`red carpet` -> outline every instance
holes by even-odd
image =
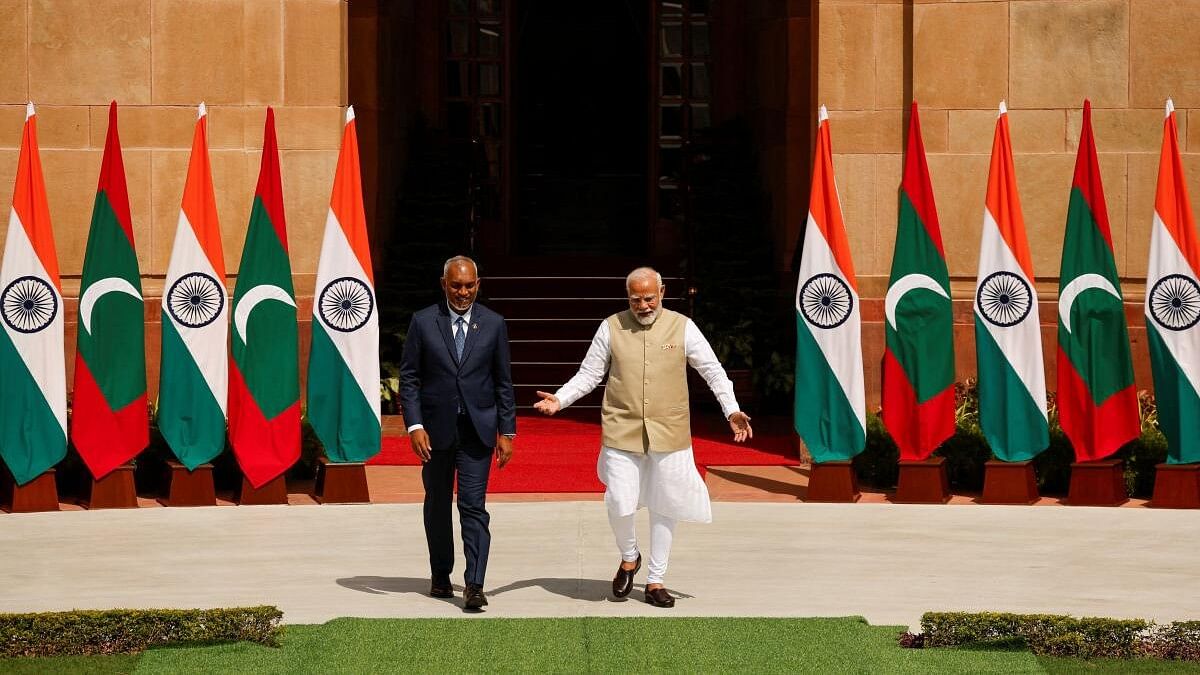
[[[518,417],[518,431],[513,460],[502,470],[493,470],[489,483],[489,492],[602,492],[604,488],[596,475],[596,464],[600,443],[598,412],[591,411],[586,417],[564,418],[526,415]],[[707,466],[772,465],[795,465],[799,463],[792,445],[790,420],[754,420],[755,436],[748,444],[735,444],[727,424],[718,418],[712,419],[695,417],[693,421],[693,452],[702,476]],[[381,453],[367,463],[374,465],[420,465],[412,450],[407,437],[384,437]]]

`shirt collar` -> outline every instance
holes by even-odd
[[[460,315],[447,303],[446,305],[449,313],[449,318],[452,329],[457,321],[457,320]],[[471,317],[473,310],[473,303],[465,313],[460,314],[468,327],[471,323]]]

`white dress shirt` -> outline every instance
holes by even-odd
[[[685,351],[688,364],[700,374],[716,397],[727,419],[739,410],[732,384],[709,343],[691,319],[687,319],[685,330]],[[577,373],[566,383],[555,392],[561,408],[566,408],[593,390],[601,381],[608,370],[611,358],[610,331],[607,320],[601,323],[583,360]]]
[[[462,328],[464,331],[469,330],[471,323],[471,312],[473,308],[473,303],[464,313],[460,314],[452,307],[447,303],[446,305],[449,311],[449,316],[451,333],[452,339],[458,330],[457,322],[460,315],[464,321]],[[416,429],[424,429],[423,424],[418,424],[409,425],[407,429],[409,434]]]

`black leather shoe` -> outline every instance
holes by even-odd
[[[617,598],[623,598],[629,595],[632,589],[634,577],[641,567],[642,558],[639,552],[635,567],[631,570],[627,570],[623,566],[619,566],[617,573],[613,580],[613,595]]]
[[[645,602],[657,607],[669,608],[674,606],[675,602],[675,598],[668,593],[665,588],[656,588],[645,592]]]
[[[435,579],[431,580],[430,596],[436,598],[454,598],[453,587],[449,579]]]
[[[480,585],[472,584],[468,584],[464,592],[464,608],[470,610],[478,610],[489,604]]]

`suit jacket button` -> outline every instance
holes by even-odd
[[[650,402],[651,401],[647,398],[648,399],[644,399],[644,404],[649,404]]]

